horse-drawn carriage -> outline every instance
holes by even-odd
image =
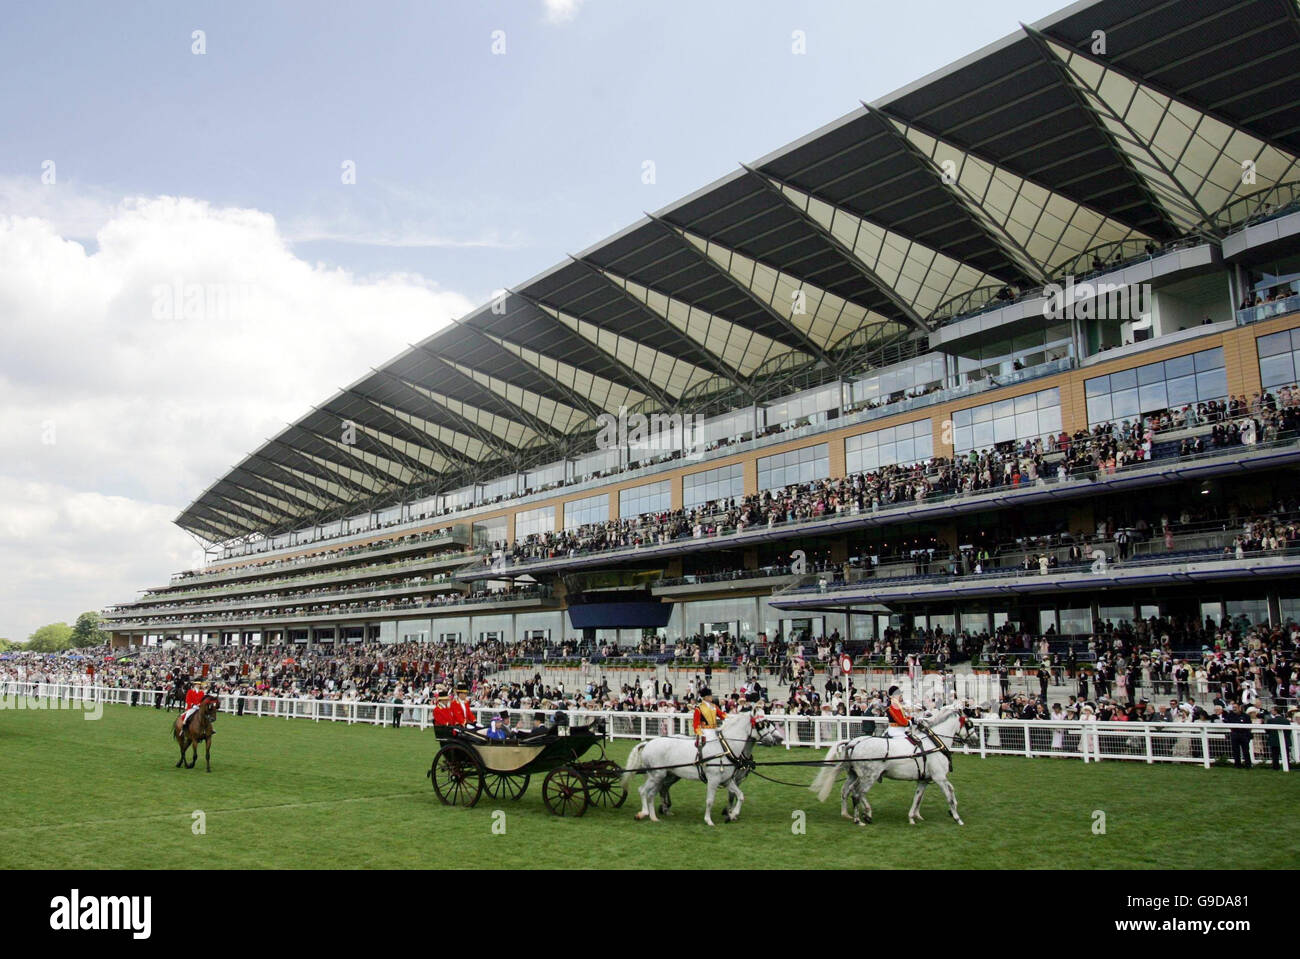
[[[557,816],[582,816],[589,806],[619,808],[628,796],[621,782],[622,769],[605,757],[603,724],[598,722],[588,726],[564,727],[498,740],[460,726],[437,726],[434,731],[441,745],[427,774],[439,799],[446,805],[475,806],[485,792],[490,798],[516,800],[523,796],[533,776],[545,774],[541,788],[546,807]],[[593,749],[599,749],[599,759],[582,760]]]

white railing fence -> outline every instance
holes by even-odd
[[[1208,768],[1218,760],[1232,760],[1231,725],[1216,723],[1157,723],[982,719],[972,720],[976,741],[956,749],[968,755],[1081,759],[1085,762],[1125,760],[1153,763],[1193,763]],[[425,729],[433,725],[432,705],[253,696],[222,693],[220,710],[237,715],[374,725],[404,725]],[[0,709],[89,708],[101,703],[153,708],[162,703],[163,694],[158,691],[79,684],[37,683],[0,680]],[[664,735],[691,735],[692,714],[572,710],[565,713],[570,726],[581,726],[602,718],[611,739],[643,740]],[[769,714],[768,718],[783,728],[786,747],[828,748],[835,742],[870,733],[883,719],[875,717],[815,717]],[[1300,725],[1251,725],[1249,751],[1254,763],[1270,761],[1273,742],[1281,742],[1280,767],[1287,771],[1300,762]],[[475,708],[484,724],[494,715],[504,715],[511,726],[529,727],[540,710]]]

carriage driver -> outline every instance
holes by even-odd
[[[452,713],[449,704],[449,696],[440,686],[436,693],[433,715],[435,725],[440,726],[453,725]]]
[[[700,699],[695,708],[693,718],[693,732],[699,737],[704,729],[715,729],[719,727],[721,721],[726,719],[726,714],[716,707],[713,701],[713,696],[710,688],[705,686],[700,689]]]
[[[704,731],[710,729],[718,729],[721,721],[726,719],[726,714],[714,705],[711,689],[704,685],[700,690],[700,698],[693,713],[693,731],[696,737],[698,761],[702,761],[702,751],[705,740]]]
[[[451,704],[449,708],[453,724],[463,726],[470,729],[478,729],[479,725],[469,701],[469,688],[464,684],[458,684],[455,688],[456,698]]]
[[[887,711],[891,727],[900,727],[904,729],[910,725],[910,720],[898,686],[894,685],[889,687],[887,695],[889,700]]]

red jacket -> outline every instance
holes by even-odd
[[[909,721],[901,708],[892,704],[888,707],[888,714],[892,725],[906,727]]]
[[[460,700],[454,700],[448,708],[448,711],[451,717],[450,723],[454,725],[462,725],[474,723],[477,721],[473,711],[468,701],[462,703]]]
[[[186,694],[186,704],[187,708],[193,706],[201,704],[205,694],[199,690],[191,688]]]
[[[715,714],[715,724],[711,726],[706,722],[704,715],[701,709],[697,706],[694,711],[692,728],[694,734],[698,735],[702,729],[709,728],[716,728],[721,722],[727,718],[726,713],[716,707],[713,707]]]

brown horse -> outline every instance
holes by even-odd
[[[175,767],[193,768],[196,764],[198,742],[205,743],[205,759],[207,772],[211,772],[210,759],[211,739],[214,733],[212,719],[219,706],[219,699],[210,695],[205,695],[197,709],[188,722],[182,723],[184,714],[178,717],[173,725],[173,735],[180,748],[180,759]],[[193,759],[185,765],[186,750],[193,746]]]

